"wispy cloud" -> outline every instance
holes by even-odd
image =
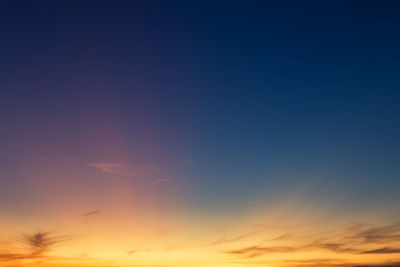
[[[400,253],[400,247],[394,248],[388,247],[384,247],[382,248],[371,250],[363,251],[362,254],[389,254]]]
[[[210,244],[210,246],[223,244],[230,243],[244,239],[266,231],[267,230],[262,227],[257,227],[254,229],[249,231],[249,232],[235,236],[231,237],[229,237],[224,229],[218,229],[219,232],[221,232],[222,236],[216,241]]]
[[[100,212],[100,210],[92,210],[94,211],[85,212],[87,213],[82,213],[81,216],[85,217],[98,215]]]
[[[400,226],[399,221],[385,226],[373,227],[363,224],[358,224],[343,230],[342,232],[334,235],[327,233],[325,235],[320,234],[318,239],[313,241],[305,242],[301,244],[290,246],[279,246],[273,245],[269,246],[261,245],[263,242],[258,242],[251,246],[247,246],[239,249],[224,250],[225,253],[235,255],[247,259],[259,257],[273,253],[283,253],[299,251],[327,250],[333,253],[358,255],[369,254],[400,254]],[[216,243],[220,243],[229,242],[224,233],[223,238]],[[376,265],[379,266],[398,266],[385,263],[385,265]],[[239,238],[248,236],[248,234],[243,234]],[[237,238],[232,239],[237,241]]]
[[[92,167],[97,169],[105,173],[109,174],[127,176],[133,176],[133,174],[131,171],[127,170],[125,165],[117,163],[91,163],[87,164],[88,167]]]
[[[305,259],[301,260],[286,260],[285,263],[286,263],[284,266],[308,267],[353,267],[353,264],[350,263],[344,260],[332,259],[309,259],[303,260]]]
[[[50,250],[52,246],[58,243],[66,241],[71,238],[67,236],[54,236],[47,232],[38,232],[33,234],[23,234],[23,238],[18,240],[21,247],[28,247],[28,250],[22,250],[16,251],[11,249],[7,250],[0,255],[0,261],[10,261],[28,259],[36,259],[49,258],[45,254]]]
[[[227,251],[227,253],[232,254],[237,254],[242,256],[245,258],[252,258],[267,254],[273,253],[292,252],[296,250],[296,248],[284,246],[273,246],[269,247],[255,246],[250,246],[252,247],[247,247],[240,249]]]
[[[400,220],[389,225],[381,227],[375,227],[364,229],[357,231],[353,237],[361,239],[365,242],[370,243],[385,243],[389,241],[396,241],[400,240]]]
[[[350,267],[400,267],[400,261],[396,262],[388,262],[380,264],[375,264],[367,265],[369,264],[363,265],[353,265]]]

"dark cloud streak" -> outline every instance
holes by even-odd
[[[48,232],[38,232],[33,234],[23,234],[23,238],[20,245],[24,246],[28,246],[29,249],[25,251],[13,251],[10,249],[7,251],[0,254],[0,261],[8,261],[30,259],[40,259],[49,258],[45,255],[55,244],[70,240],[70,237],[66,236],[53,236]]]
[[[274,253],[285,253],[297,251],[312,250],[317,250],[321,249],[328,250],[335,253],[358,254],[400,254],[400,222],[396,222],[389,225],[381,227],[369,227],[365,224],[358,224],[346,229],[344,232],[334,236],[329,235],[329,234],[307,244],[295,246],[262,246],[257,244],[239,249],[228,250],[224,251],[226,253],[240,256],[242,258],[253,258]],[[229,240],[225,236],[225,232],[223,237],[214,244],[238,240],[251,234],[245,234]],[[377,246],[384,243],[387,246]],[[393,266],[391,265],[382,265],[385,266]]]

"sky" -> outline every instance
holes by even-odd
[[[391,1],[9,1],[0,2],[0,267],[151,267],[230,267],[253,266],[290,267],[298,266],[357,267],[400,266],[400,123],[400,49],[400,3]]]

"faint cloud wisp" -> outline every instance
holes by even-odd
[[[92,167],[97,169],[105,173],[110,174],[125,176],[133,176],[133,173],[127,170],[126,169],[125,165],[117,163],[91,163],[87,164],[88,167]]]

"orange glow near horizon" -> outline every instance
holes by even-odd
[[[8,206],[8,210],[0,213],[0,266],[15,267],[35,266],[40,267],[148,267],[152,266],[179,267],[191,266],[196,267],[263,266],[279,267],[284,266],[348,266],[367,263],[372,264],[390,263],[400,258],[400,224],[388,216],[389,210],[379,210],[353,213],[336,207],[336,203],[330,204],[306,200],[307,190],[303,188],[293,188],[279,198],[275,197],[273,203],[269,198],[255,197],[250,201],[215,202],[212,207],[188,201],[188,194],[184,179],[176,179],[151,156],[157,152],[157,147],[153,145],[151,153],[136,165],[127,164],[129,157],[124,145],[123,131],[110,119],[96,128],[108,131],[96,133],[96,138],[85,143],[87,147],[78,151],[87,155],[94,155],[95,160],[78,165],[73,160],[65,162],[53,160],[51,164],[34,157],[36,147],[29,148],[21,152],[20,158],[16,165],[21,176],[30,178],[21,185],[25,194],[21,201]],[[192,160],[184,160],[177,168],[194,164]],[[60,148],[67,150],[68,143]],[[108,161],[109,157],[117,160]]]
[[[342,266],[347,264],[386,263],[400,256],[398,236],[400,231],[399,223],[382,220],[378,221],[368,219],[368,215],[349,216],[340,218],[331,213],[315,210],[307,210],[304,205],[294,201],[272,206],[253,202],[247,211],[229,218],[223,214],[210,217],[205,214],[196,214],[183,210],[176,210],[168,214],[161,215],[153,210],[129,212],[130,208],[94,210],[73,214],[58,215],[52,218],[23,218],[2,217],[2,244],[6,244],[0,255],[2,266],[34,266],[43,267],[66,266],[82,267],[89,266],[178,266],[273,266]]]

